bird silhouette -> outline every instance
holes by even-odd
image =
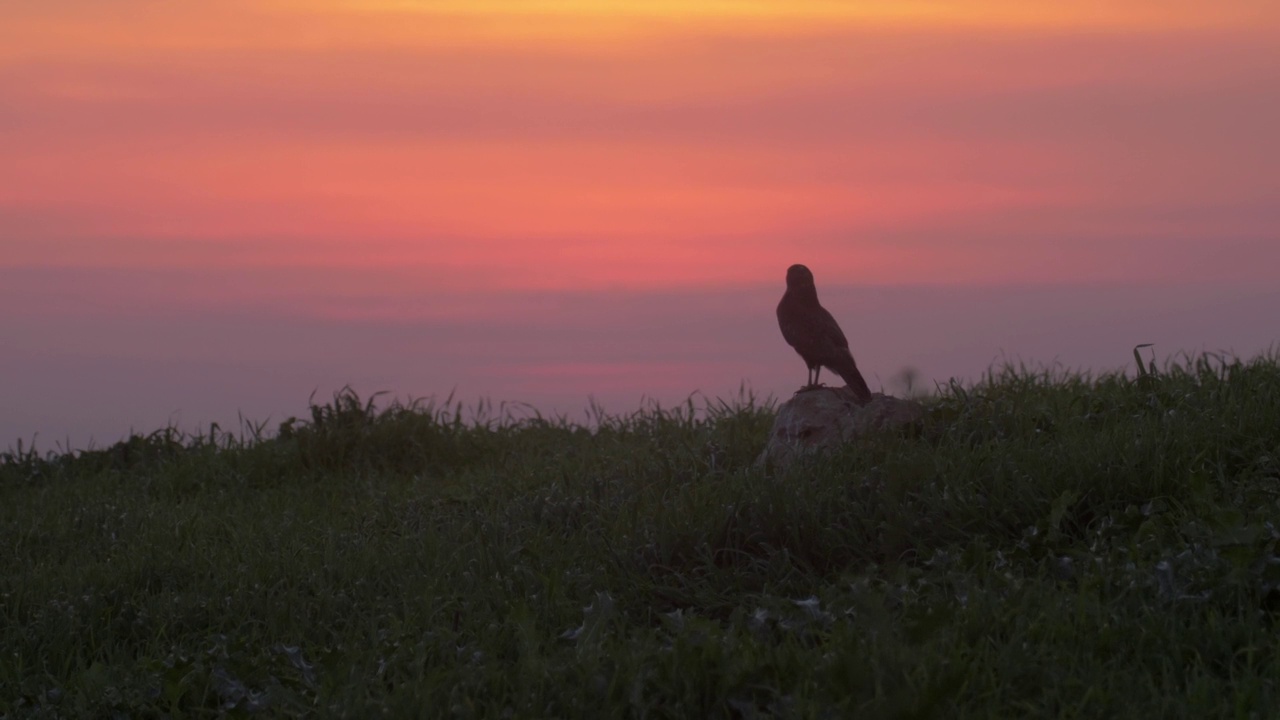
[[[810,372],[805,388],[817,387],[821,368],[826,367],[840,375],[862,404],[871,400],[871,393],[855,362],[844,334],[835,319],[819,302],[812,272],[804,265],[796,264],[789,267],[786,276],[787,289],[777,307],[778,323],[784,338],[804,360]]]

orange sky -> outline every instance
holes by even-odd
[[[0,283],[21,312],[0,320],[0,333],[37,369],[58,359],[104,353],[127,365],[148,357],[204,358],[245,342],[250,356],[276,335],[227,336],[173,347],[145,335],[146,318],[179,317],[196,324],[237,312],[345,323],[537,322],[583,292],[628,305],[693,292],[758,293],[764,310],[750,309],[767,333],[742,347],[778,344],[770,313],[786,265],[799,261],[814,266],[821,287],[1205,286],[1208,293],[1274,288],[1280,260],[1280,4],[1271,0],[985,0],[961,3],[926,0],[230,0],[191,4],[159,0],[41,0],[6,4],[0,24]],[[573,378],[645,392],[635,358],[556,358],[531,335],[478,361],[424,361],[443,382],[500,398],[601,391]],[[648,345],[666,344],[668,355],[651,358],[650,382],[702,388],[679,345],[704,340],[654,319]],[[769,388],[795,364],[783,346],[764,367],[723,366],[709,353],[698,367]],[[885,370],[915,362],[887,335],[881,347],[854,353]],[[439,388],[385,371],[391,389],[422,394]],[[330,367],[314,377],[341,385],[346,376]],[[503,384],[522,366],[530,384]],[[959,372],[939,353],[936,374]]]
[[[1167,230],[1166,208],[1179,209],[1178,233],[1228,240],[1263,230],[1223,216],[1264,212],[1276,197],[1277,22],[1280,12],[1272,2],[855,2],[482,0],[174,3],[55,0],[9,8],[0,33],[0,96],[5,97],[0,178],[0,239],[6,264],[205,264],[419,268],[432,281],[471,287],[634,287],[763,281],[800,254],[831,268],[842,281],[881,283],[979,283],[1093,280],[1090,237],[1119,233],[1139,256]],[[1102,272],[1101,279],[1181,280],[1181,270],[1144,264]],[[1054,237],[1009,220],[1055,225]]]

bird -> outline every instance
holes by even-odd
[[[865,404],[871,400],[871,393],[855,362],[844,334],[833,316],[819,303],[813,274],[805,265],[795,264],[788,268],[786,276],[787,289],[777,307],[777,318],[783,337],[804,360],[810,372],[807,389],[817,387],[820,370],[825,367],[839,374],[861,403]]]

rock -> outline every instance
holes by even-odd
[[[782,469],[801,455],[833,450],[866,434],[900,427],[919,421],[926,412],[922,403],[876,393],[866,405],[859,405],[853,392],[846,387],[834,388],[821,387],[800,391],[779,407],[767,445],[757,460],[757,465],[771,464]]]

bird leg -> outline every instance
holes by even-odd
[[[821,367],[820,365],[813,368],[809,368],[806,379],[806,384],[799,392],[812,390],[820,388],[821,386],[818,382],[818,377],[820,373]]]

